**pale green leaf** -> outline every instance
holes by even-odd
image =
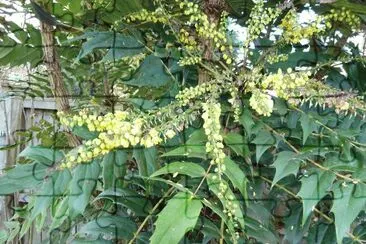
[[[202,208],[202,204],[199,200],[194,198],[189,194],[181,192],[176,195],[170,200],[163,210],[159,213],[157,221],[155,223],[156,228],[150,240],[152,244],[161,244],[166,243],[172,244],[179,243],[186,233],[194,228],[198,219],[200,212]]]
[[[90,163],[81,164],[76,167],[73,173],[73,177],[69,187],[70,194],[69,195],[69,209],[70,213],[69,214],[71,219],[72,219],[83,213],[85,209],[89,202],[92,193],[97,183],[98,178],[100,170],[99,161],[95,160]]]
[[[152,174],[151,177],[154,177],[165,174],[169,174],[169,173],[174,175],[177,174],[182,174],[187,175],[194,178],[195,177],[203,177],[205,174],[205,170],[201,166],[196,163],[188,162],[172,162],[174,163],[170,163]]]

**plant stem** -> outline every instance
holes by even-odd
[[[156,210],[165,199],[167,197],[172,193],[175,188],[173,187],[171,187],[164,195],[155,205],[152,210],[151,210],[149,214],[143,221],[134,235],[134,236],[128,243],[128,244],[132,244],[136,239],[139,234],[142,230],[144,226],[145,226],[147,222]]]

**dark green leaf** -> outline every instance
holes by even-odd
[[[235,188],[239,190],[242,195],[244,199],[248,199],[246,187],[247,187],[247,179],[244,173],[237,164],[228,157],[225,157],[224,165],[226,166],[226,171],[225,169],[224,173],[232,183]]]
[[[237,133],[229,132],[228,134],[224,135],[224,138],[223,138],[226,145],[232,149],[236,154],[241,156],[244,157],[249,155],[249,151],[248,144],[243,136]]]
[[[83,226],[78,230],[78,234],[84,234],[88,237],[96,238],[100,237],[106,240],[123,239],[127,240],[132,238],[134,233],[137,229],[136,224],[131,220],[127,217],[119,216],[103,216],[89,222]]]
[[[261,130],[256,136],[252,143],[256,144],[256,160],[258,163],[260,159],[264,152],[269,148],[275,144],[276,140],[274,136],[272,134],[265,130]]]
[[[140,176],[149,176],[156,171],[159,167],[157,150],[156,147],[151,147],[149,148],[134,148],[133,151],[133,156],[135,159],[137,163],[139,171]]]
[[[140,87],[148,87],[157,88],[169,85],[173,78],[169,75],[167,73],[161,59],[152,55],[148,55],[145,59],[135,74],[133,74],[132,79],[124,82],[126,84],[135,86]]]
[[[278,154],[276,159],[273,164],[273,168],[274,166],[276,168],[276,172],[274,178],[272,182],[272,187],[280,180],[285,177],[292,174],[296,176],[297,172],[298,172],[301,161],[298,157],[297,159],[297,154],[293,152],[289,151],[283,151]]]
[[[152,206],[151,202],[142,195],[137,193],[134,191],[129,189],[123,188],[119,188],[115,189],[108,189],[100,194],[98,196],[96,199],[108,199],[117,204],[119,204],[126,207],[127,208],[131,209],[138,216],[144,216],[148,215],[151,210]]]
[[[60,161],[63,157],[61,152],[59,150],[37,146],[30,146],[26,148],[17,156],[19,157],[23,157],[34,160],[35,161],[51,166],[56,162]]]
[[[225,199],[234,199],[230,201],[236,206],[234,217],[237,217],[238,221],[242,228],[243,227],[244,227],[244,216],[240,206],[241,204],[236,198],[234,194],[229,187],[229,185],[223,179],[219,180],[216,174],[210,174],[207,178],[207,182],[210,190],[217,196],[222,193],[221,192],[219,186],[221,182],[227,186],[224,197],[218,197],[224,207],[225,205],[226,207],[228,200]]]
[[[366,209],[366,186],[363,184],[344,184],[336,184],[333,190],[334,196],[333,205],[331,210],[334,214],[337,240],[338,243],[341,243],[344,237],[347,236],[347,232],[349,232],[351,224],[356,218],[360,212]]]
[[[304,176],[301,180],[301,188],[297,195],[302,198],[303,206],[303,213],[302,224],[304,224],[309,216],[313,209],[322,198],[327,195],[330,189],[335,178],[335,174],[331,172],[327,171],[318,171],[308,176]]]

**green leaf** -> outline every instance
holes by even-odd
[[[185,233],[194,228],[198,219],[201,210],[203,206],[200,200],[194,198],[189,194],[181,192],[177,194],[171,199],[168,202],[164,209],[159,213],[157,221],[155,223],[156,228],[150,240],[152,244],[168,243],[171,244],[179,243],[185,234]]]
[[[129,35],[124,33],[120,33],[108,31],[104,32],[88,32],[82,35],[67,41],[68,43],[84,39],[87,39],[87,41],[83,43],[81,50],[76,59],[79,60],[91,53],[96,49],[107,49],[109,50],[103,60],[116,60],[124,57],[131,56],[141,53],[145,49],[141,39],[138,35]]]
[[[297,195],[302,198],[303,206],[303,214],[302,223],[303,226],[313,209],[322,198],[327,195],[333,182],[335,179],[335,174],[331,172],[327,171],[318,171],[308,176],[304,176],[301,180],[301,188]]]
[[[95,160],[90,163],[85,164],[81,164],[76,167],[73,173],[73,177],[69,187],[70,194],[69,197],[69,211],[70,211],[69,215],[72,220],[80,214],[83,214],[85,209],[89,202],[90,197],[97,183],[98,178],[100,170],[99,161]]]
[[[252,134],[252,128],[255,124],[252,118],[252,115],[249,109],[248,108],[244,108],[242,113],[239,119],[241,124],[242,124],[245,130],[248,134],[250,137]]]
[[[93,238],[97,238],[101,236],[105,239],[109,240],[114,239],[123,239],[125,240],[133,238],[133,234],[137,229],[136,224],[131,220],[127,217],[119,216],[103,216],[89,222],[83,226],[78,230],[78,234],[85,234],[88,238],[92,237]]]
[[[207,159],[207,156],[206,149],[205,145],[207,141],[207,137],[203,129],[198,129],[200,130],[195,130],[188,138],[185,144],[168,152],[163,154],[162,157],[169,157],[180,156],[191,157],[196,158]]]
[[[115,203],[123,206],[132,210],[138,216],[144,216],[148,215],[152,208],[152,205],[150,201],[142,195],[132,190],[124,188],[118,188],[116,189],[108,189],[99,194],[96,200],[101,199],[106,199],[110,200]]]
[[[198,177],[203,177],[205,174],[205,170],[201,166],[196,163],[188,162],[174,162],[165,166],[152,174],[150,177],[154,177],[165,174],[169,174],[170,173],[174,175],[177,174],[182,174],[187,175],[193,178]]]
[[[269,227],[264,226],[257,221],[251,218],[246,218],[246,234],[261,243],[280,243],[275,231],[268,228]]]
[[[83,138],[81,139],[90,140],[97,138],[99,133],[94,131],[94,132],[89,131],[87,127],[85,126],[76,126],[72,128],[72,133],[77,136]]]
[[[117,150],[111,152],[104,156],[102,163],[103,167],[103,177],[104,189],[114,188],[123,186],[124,177],[126,170],[126,166],[125,164],[127,160],[128,156],[126,152],[121,150]]]
[[[291,211],[289,211],[290,213],[291,214],[284,219],[285,227],[285,232],[284,239],[286,243],[301,243],[302,240],[306,234],[309,228],[311,222],[309,217],[308,220],[304,226],[301,225],[301,219],[302,215],[301,204],[297,203],[293,205],[295,206],[288,206]]]
[[[224,166],[225,164],[226,169],[224,173],[232,183],[235,188],[239,190],[245,200],[248,198],[247,193],[247,179],[244,173],[237,164],[228,157],[225,157]]]
[[[293,152],[289,151],[283,151],[278,154],[276,159],[273,164],[273,167],[275,167],[276,171],[274,178],[272,182],[272,187],[279,181],[283,178],[287,176],[292,174],[296,176],[297,172],[298,172],[301,161],[298,157],[297,159],[297,154]]]
[[[39,146],[30,146],[26,148],[17,156],[20,157],[24,157],[41,163],[46,164],[49,166],[51,166],[56,162],[60,161],[63,157],[62,153],[58,150]]]
[[[152,147],[148,148],[134,148],[133,151],[133,157],[136,161],[138,166],[140,176],[149,176],[156,171],[159,167],[158,159],[158,155],[156,147]]]
[[[161,59],[153,55],[150,55],[145,58],[143,62],[135,74],[133,74],[132,79],[124,82],[126,84],[139,87],[148,87],[157,88],[169,85],[173,78],[169,75],[167,73]]]
[[[182,156],[196,158],[207,159],[207,155],[205,146],[183,145],[185,146],[181,146],[168,152],[163,154],[162,157],[171,157]]]
[[[232,149],[236,154],[243,157],[248,156],[250,152],[248,146],[248,144],[243,136],[237,133],[229,132],[228,134],[224,135],[223,139],[226,145]]]
[[[52,204],[54,198],[62,195],[65,191],[72,177],[68,169],[63,171],[58,171],[54,173],[51,177],[47,177],[42,186],[39,192],[35,195],[35,203],[31,213],[30,219],[33,220],[40,214],[46,212],[48,207]]]
[[[317,130],[318,126],[314,123],[306,113],[302,113],[300,118],[300,122],[302,127],[303,133],[303,144],[304,146],[308,137],[312,132]]]
[[[44,178],[47,174],[49,167],[41,163],[36,162],[31,164],[17,165],[13,168],[4,174],[0,176],[0,195],[8,194],[12,193],[26,189],[32,189],[36,187],[42,183]]]
[[[269,132],[265,130],[261,130],[256,136],[252,143],[256,144],[256,160],[258,163],[260,159],[264,152],[269,148],[275,144],[276,140],[274,136]]]
[[[237,217],[239,223],[244,229],[244,222],[243,213],[240,207],[240,203],[236,198],[234,194],[225,180],[221,179],[221,182],[215,174],[210,174],[207,178],[207,182],[210,190],[217,196],[221,193],[220,189],[219,188],[220,183],[222,183],[226,185],[227,186],[224,197],[218,197],[224,207],[228,204],[226,199],[234,199],[230,201],[232,202],[232,203],[237,205],[237,207],[235,210],[234,217]]]
[[[360,212],[366,209],[366,185],[359,183],[361,184],[349,184],[345,185],[341,184],[336,184],[333,190],[334,196],[333,205],[331,210],[334,214],[337,240],[338,243],[342,243],[343,237],[347,236],[347,232],[349,232],[351,224],[356,218]]]

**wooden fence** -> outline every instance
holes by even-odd
[[[56,108],[54,99],[24,99],[17,97],[8,97],[0,100],[0,146],[5,146],[14,144],[18,138],[17,139],[16,131],[25,131],[37,123],[42,119],[52,123],[53,119],[52,114],[56,113]],[[27,193],[15,194],[0,197],[0,230],[5,229],[4,222],[9,220],[13,214],[13,207],[17,206],[26,199]],[[21,146],[18,146],[10,150],[6,150],[0,151],[0,169],[2,174],[2,169],[13,166],[15,162],[17,154],[23,149],[25,145]],[[20,240],[16,237],[13,243],[40,243],[47,237],[48,233],[37,233],[34,226],[31,227],[27,234]],[[34,145],[38,144],[37,139],[32,139],[27,145]]]

